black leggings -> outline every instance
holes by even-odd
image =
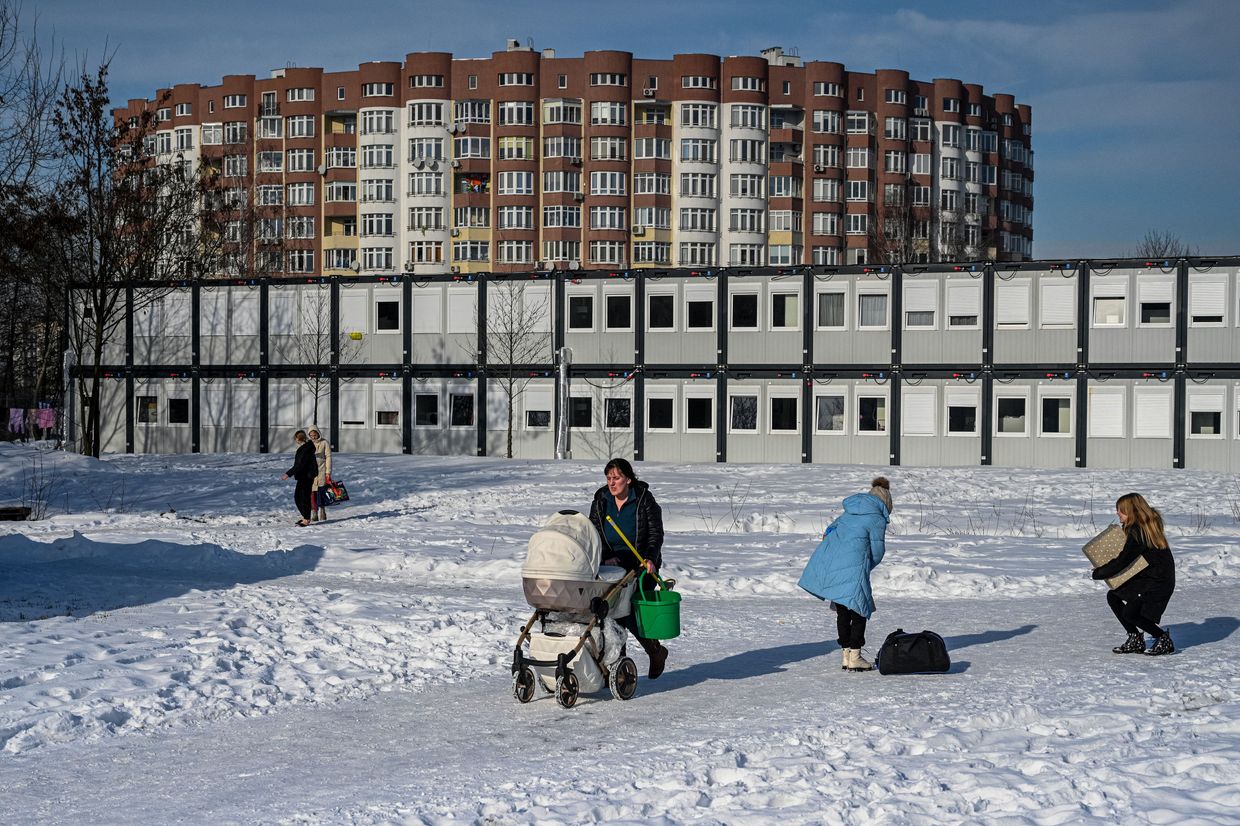
[[[865,643],[864,635],[867,622],[866,618],[846,607],[836,602],[835,606],[837,621],[838,642],[841,648],[860,649]]]
[[[314,479],[298,479],[296,483],[296,487],[294,495],[295,504],[303,519],[308,520],[311,514],[311,496],[313,483]]]
[[[1156,637],[1161,636],[1165,633],[1158,623],[1161,619],[1161,610],[1156,606],[1148,605],[1146,600],[1139,594],[1126,599],[1118,595],[1116,591],[1108,591],[1107,596],[1108,604],[1123,627],[1130,634],[1144,631]]]

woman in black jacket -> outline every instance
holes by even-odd
[[[1154,656],[1174,653],[1175,649],[1169,633],[1159,624],[1175,587],[1174,561],[1165,535],[1162,516],[1139,493],[1128,493],[1116,501],[1116,513],[1127,536],[1125,546],[1116,558],[1094,570],[1092,576],[1096,580],[1106,579],[1121,573],[1140,557],[1145,559],[1147,567],[1107,594],[1107,602],[1128,634],[1127,641],[1111,650],[1116,653],[1142,653]],[[1147,651],[1142,631],[1150,633],[1155,640]]]
[[[590,512],[590,518],[604,543],[603,564],[620,566],[628,570],[637,570],[643,566],[637,558],[607,521],[607,516],[611,517],[645,560],[644,573],[639,577],[646,580],[646,574],[654,574],[662,565],[661,551],[664,537],[661,509],[647,483],[639,480],[629,462],[621,457],[608,462],[604,470],[607,484],[596,490]],[[634,615],[630,615],[618,622],[633,634],[650,659],[648,678],[655,679],[663,673],[669,650],[657,640],[644,638],[638,635]]]
[[[291,477],[296,480],[294,499],[302,518],[295,525],[308,527],[311,513],[311,493],[318,471],[314,444],[308,440],[305,430],[297,430],[294,436],[295,442],[298,446],[295,454],[294,465],[281,477],[286,480]]]

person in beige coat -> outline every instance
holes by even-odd
[[[327,482],[331,475],[331,448],[326,439],[322,438],[320,430],[316,426],[309,429],[308,434],[311,441],[314,446],[317,465],[317,475],[313,483],[310,521],[327,521],[326,507],[319,495],[320,489],[326,486]]]

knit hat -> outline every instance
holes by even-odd
[[[875,478],[871,481],[872,486],[869,493],[880,499],[886,506],[889,513],[893,512],[893,505],[890,490],[890,483],[887,478],[880,476]]]

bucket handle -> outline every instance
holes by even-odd
[[[636,557],[644,568],[646,561],[609,514],[605,520],[623,541],[628,548]],[[656,573],[651,574],[660,586],[665,590],[672,590],[675,583],[675,579],[663,579]]]

